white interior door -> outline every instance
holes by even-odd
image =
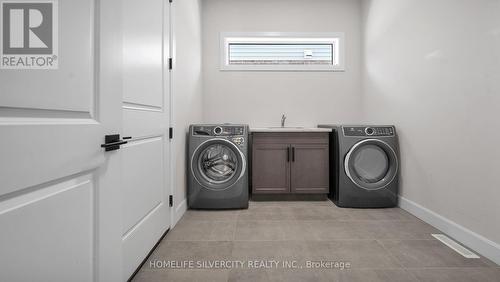
[[[124,277],[130,277],[156,243],[170,226],[170,209],[168,199],[170,192],[169,183],[169,154],[170,142],[168,134],[169,122],[169,108],[170,78],[168,63],[170,47],[169,16],[170,6],[168,0],[152,0],[148,1],[127,0],[123,2],[123,68],[124,72],[122,109],[124,126],[124,136],[132,137],[122,150],[123,156],[123,193],[122,210],[123,218],[122,233],[123,255],[123,269]]]
[[[121,40],[120,25],[122,16],[115,10],[121,6],[121,0],[107,0],[21,1],[17,0],[15,4],[30,4],[18,6],[10,15],[18,21],[11,22],[10,34],[15,40],[13,46],[46,48],[47,43],[39,40],[45,36],[31,29],[47,19],[47,9],[41,12],[31,5],[35,2],[51,3],[58,7],[50,6],[54,19],[45,31],[53,34],[53,47],[58,49],[58,67],[50,70],[24,69],[0,69],[0,281],[122,281],[120,244],[121,232],[120,182],[121,156],[119,151],[105,153],[100,146],[106,134],[121,132]],[[27,25],[29,29],[13,28],[12,24]],[[28,31],[29,35],[21,36],[18,32]],[[2,0],[0,4],[4,5],[7,1]]]

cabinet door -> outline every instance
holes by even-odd
[[[329,148],[328,144],[292,144],[291,175],[291,191],[294,193],[307,193],[311,194],[318,193],[328,193],[329,189]]]
[[[253,187],[253,193],[259,194],[264,193],[290,193],[290,148],[288,144],[253,144],[253,154],[252,167],[253,171],[252,175]]]

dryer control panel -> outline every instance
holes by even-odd
[[[344,136],[351,137],[364,137],[375,136],[381,137],[388,136],[386,137],[394,136],[395,134],[395,130],[393,126],[344,126],[343,128],[342,126]]]
[[[228,125],[201,125],[199,126],[193,126],[193,130],[192,135],[195,136],[242,136],[246,134],[244,126]]]

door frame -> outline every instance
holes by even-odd
[[[174,112],[173,95],[173,67],[175,63],[173,50],[174,46],[173,41],[174,41],[173,26],[174,21],[172,20],[174,7],[173,1],[169,0],[167,5],[164,6],[168,8],[168,22],[164,22],[164,29],[167,24],[168,32],[168,38],[163,37],[164,41],[168,39],[168,51],[164,55],[164,65],[167,65],[164,69],[168,70],[169,84],[168,87],[164,87],[165,90],[169,90],[165,94],[168,101],[168,105],[169,123],[168,127],[172,134],[169,138],[167,144],[167,155],[166,159],[167,169],[166,175],[167,183],[167,191],[169,198],[172,197],[172,204],[170,207],[170,218],[169,227],[167,232],[171,230],[176,223],[175,220],[175,209],[174,180],[175,175],[174,170],[173,145],[174,135],[174,119],[173,110]]]
[[[167,177],[169,180],[169,195],[171,195],[173,199],[170,214],[170,231],[176,224],[179,219],[177,215],[178,211],[178,207],[176,207],[176,200],[180,199],[181,197],[175,194],[175,185],[177,177],[175,171],[175,167],[176,153],[174,149],[175,147],[175,136],[176,134],[175,129],[176,122],[174,113],[175,109],[174,103],[175,101],[174,85],[175,83],[173,74],[175,70],[176,64],[175,56],[176,52],[176,48],[174,42],[176,37],[175,30],[175,23],[174,19],[176,6],[174,1],[169,0],[169,20],[168,24],[169,32],[169,51],[165,58],[165,64],[170,64],[169,60],[172,60],[170,70],[169,68],[168,74],[170,83],[168,96],[169,102],[169,127],[172,131],[172,135],[168,143],[168,173]],[[187,203],[185,199],[183,203]]]
[[[164,93],[164,98],[168,103],[168,108],[164,107],[164,110],[168,110],[168,127],[172,134],[172,136],[168,135],[168,142],[166,142],[166,150],[165,162],[167,169],[165,177],[166,192],[168,197],[172,197],[175,201],[174,188],[174,159],[173,157],[174,153],[172,149],[173,145],[173,140],[174,117],[173,112],[174,108],[173,103],[173,66],[175,62],[173,59],[173,49],[174,45],[173,42],[174,38],[173,31],[173,10],[174,8],[173,1],[169,0],[163,0],[168,4],[164,6],[168,13],[164,11],[164,15],[168,15],[168,21],[166,21],[164,17],[163,27],[164,31],[163,42],[163,60],[164,70],[168,70],[163,76],[168,76],[168,88],[165,84],[165,78],[163,81],[163,88],[166,93]],[[169,206],[170,212],[170,220],[167,232],[170,231],[175,224],[174,218],[175,210],[175,205],[173,204]],[[168,33],[168,37],[164,36],[166,31]],[[168,52],[164,51],[168,47]]]

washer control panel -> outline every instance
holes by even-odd
[[[232,138],[231,141],[236,144],[239,145],[243,145],[245,142],[245,138],[241,137],[234,137],[236,138]]]
[[[246,134],[244,126],[228,125],[201,125],[199,126],[194,126],[192,130],[192,135],[195,136],[242,136]]]
[[[393,126],[344,126],[343,128],[342,126],[344,136],[358,137],[375,136],[379,136],[377,137],[384,136],[394,136],[395,134],[395,130]]]

